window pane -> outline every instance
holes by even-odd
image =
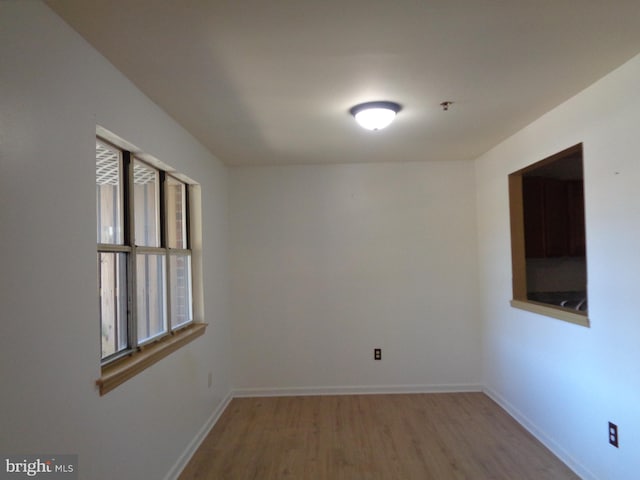
[[[109,253],[99,252],[98,257],[98,279],[101,333],[102,358],[128,348],[127,322],[126,277],[126,253]]]
[[[174,328],[192,320],[191,283],[191,255],[170,255],[170,262],[171,321],[171,327]]]
[[[137,160],[134,160],[134,205],[135,227],[135,244],[141,246],[151,246],[156,247],[160,246],[159,223],[159,175],[157,170]]]
[[[122,160],[120,151],[102,142],[96,141],[96,194],[97,216],[97,242],[105,244],[122,244],[121,182]]]
[[[167,175],[166,186],[166,195],[167,203],[166,218],[168,233],[168,248],[174,248],[187,249],[186,232],[186,188],[185,184]]]
[[[143,342],[167,331],[166,312],[166,300],[165,286],[166,282],[165,265],[165,256],[156,254],[138,254],[136,258],[137,294],[137,322],[138,342]]]

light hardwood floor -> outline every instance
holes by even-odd
[[[440,480],[457,479],[552,480],[575,479],[579,478],[488,397],[481,393],[457,393],[451,394],[367,395],[258,398],[239,398],[232,401],[182,473],[179,480],[272,479],[348,480],[365,479],[390,480]]]

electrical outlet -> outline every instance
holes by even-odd
[[[617,425],[612,423],[613,422],[609,422],[609,443],[615,447],[617,448],[619,447],[618,440],[618,429]]]
[[[381,348],[374,348],[374,360],[381,360],[382,358]]]

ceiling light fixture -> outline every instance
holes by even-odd
[[[356,105],[349,110],[359,125],[364,128],[370,130],[380,130],[388,126],[393,120],[402,107],[398,103],[387,101],[375,101],[373,102],[368,102]]]

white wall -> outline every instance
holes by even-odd
[[[484,340],[484,381],[488,390],[586,478],[629,480],[638,478],[640,467],[640,330],[639,310],[640,166],[640,94],[640,57],[637,57],[478,159],[476,180],[478,205],[479,254]],[[589,312],[592,328],[586,328],[509,307],[511,277],[507,174],[579,142],[584,142],[584,166]],[[620,449],[608,445],[607,421],[613,421],[619,425]]]
[[[474,171],[472,162],[419,162],[398,164],[368,164],[232,168],[230,175],[230,233],[232,310],[233,314],[235,386],[241,394],[301,392],[466,389],[478,388],[480,376],[480,327],[477,320],[476,254]],[[383,361],[373,361],[373,347],[382,347]]]
[[[0,426],[0,451],[4,453],[78,453],[81,480],[162,479],[172,468],[190,442],[231,390],[226,246],[227,214],[226,170],[207,151],[140,92],[43,4],[33,1],[0,2],[0,242],[2,272],[0,276]],[[202,184],[204,257],[205,315],[210,325],[205,335],[101,398],[93,382],[100,376],[100,350],[96,283],[94,139],[96,124],[103,126]],[[208,372],[213,372],[214,387],[207,389]]]

